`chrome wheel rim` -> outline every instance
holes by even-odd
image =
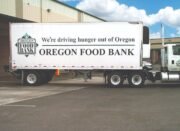
[[[111,77],[111,81],[112,85],[116,85],[115,86],[120,84],[121,80],[120,76],[118,75],[114,75]]]
[[[135,85],[140,85],[142,82],[142,77],[139,75],[134,75],[132,78],[132,83]]]
[[[37,80],[37,76],[34,74],[28,74],[27,78],[27,82],[30,84],[35,84]]]

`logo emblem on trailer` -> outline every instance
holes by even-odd
[[[18,42],[17,40],[16,46],[18,50],[18,54],[25,55],[27,57],[30,55],[35,55],[36,53],[36,49],[38,45],[36,42],[36,39],[32,38],[31,36],[26,33],[25,35],[18,39]]]

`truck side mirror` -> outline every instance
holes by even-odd
[[[143,44],[149,44],[149,28],[147,26],[143,26]]]

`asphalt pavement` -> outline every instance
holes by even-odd
[[[23,87],[18,84],[20,83],[6,83],[0,84],[0,98],[11,97],[19,100],[9,103],[0,104],[0,130],[3,131],[176,131],[180,130],[180,84],[149,84],[144,86],[144,88],[131,88],[126,85],[121,88],[106,88],[103,83],[103,80],[96,79],[91,81],[85,82],[82,80],[60,81],[56,81],[49,84],[37,87]],[[2,96],[5,92],[6,96]],[[12,95],[14,91],[14,96]]]

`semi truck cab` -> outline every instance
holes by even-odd
[[[163,70],[159,73],[161,73],[161,78],[160,78],[161,80],[166,82],[167,81],[180,81],[180,43],[174,44],[168,43],[170,44],[166,44],[162,50],[162,53],[160,54],[164,55],[164,61],[162,58],[162,63],[164,63],[164,67],[160,68]]]
[[[176,44],[167,44],[165,47],[164,55],[165,57],[164,61],[165,65],[165,66],[167,69],[167,70],[171,72],[172,70],[172,72],[176,71],[180,71],[180,43]]]

